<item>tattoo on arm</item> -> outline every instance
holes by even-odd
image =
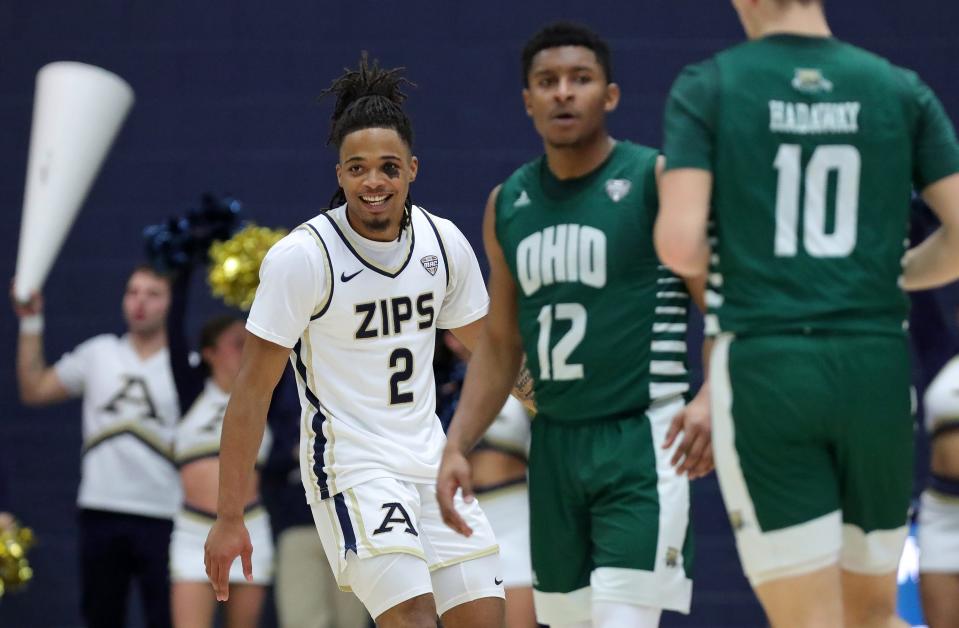
[[[513,395],[522,401],[530,401],[533,397],[533,382],[532,375],[527,367],[525,355],[524,357],[518,377],[514,385]]]

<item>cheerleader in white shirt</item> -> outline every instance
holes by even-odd
[[[205,573],[202,547],[216,516],[220,440],[223,416],[239,367],[245,336],[243,321],[227,314],[212,318],[202,328],[200,339],[201,364],[194,368],[190,367],[183,325],[184,304],[188,283],[188,275],[175,282],[169,320],[170,356],[182,407],[188,408],[177,429],[174,444],[174,460],[179,470],[183,491],[183,505],[175,518],[170,550],[173,624],[178,628],[187,627],[213,626],[216,602]],[[231,570],[230,581],[237,589],[225,607],[225,625],[231,628],[256,627],[259,623],[267,586],[271,583],[273,551],[269,521],[265,509],[260,505],[257,474],[252,474],[245,490],[245,523],[256,543],[254,579],[250,583],[244,579],[238,560]],[[269,449],[268,434],[258,454],[258,464],[263,461]]]

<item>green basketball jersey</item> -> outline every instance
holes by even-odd
[[[580,421],[643,412],[653,400],[679,395],[687,391],[685,331],[689,297],[683,282],[659,263],[653,246],[652,230],[658,205],[655,182],[656,150],[620,141],[600,168],[581,178],[560,181],[550,172],[544,156],[521,167],[502,185],[496,201],[496,233],[517,287],[519,326],[535,388],[536,401],[540,415],[556,421]]]
[[[666,108],[665,151],[668,169],[697,168],[713,172],[714,270],[707,302],[721,329],[739,334],[813,331],[901,334],[907,314],[907,300],[897,285],[907,236],[908,214],[913,187],[920,189],[959,170],[959,152],[954,131],[935,95],[911,72],[896,67],[876,55],[831,38],[776,35],[738,45],[685,70],[674,85]]]

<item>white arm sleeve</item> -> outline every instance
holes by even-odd
[[[53,368],[59,380],[72,396],[77,397],[83,395],[87,375],[93,372],[93,357],[98,345],[108,339],[108,335],[88,339],[76,347],[73,351],[65,353],[56,363]]]
[[[273,246],[264,259],[259,272],[260,281],[246,325],[247,330],[265,340],[291,349],[302,335],[323,295],[328,278],[319,246],[305,230],[297,230],[288,235]]]
[[[487,314],[489,299],[483,277],[475,253],[464,235],[453,223],[447,220],[433,217],[446,251],[450,277],[450,283],[437,320],[437,327],[443,329],[455,329],[466,325],[477,320]]]

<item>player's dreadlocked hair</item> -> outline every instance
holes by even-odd
[[[339,148],[345,136],[352,132],[368,128],[386,128],[395,130],[412,151],[414,137],[412,123],[402,107],[407,95],[400,89],[404,83],[411,86],[416,86],[401,75],[405,68],[382,69],[375,58],[371,64],[367,52],[363,50],[357,68],[344,68],[344,74],[334,80],[330,86],[321,93],[321,97],[331,94],[335,95],[336,101],[331,119],[331,128],[327,143]],[[330,200],[330,208],[339,206],[347,201],[341,187]],[[412,200],[407,196],[406,207],[400,226],[401,233],[409,223]]]
[[[587,27],[577,23],[565,21],[557,21],[546,26],[532,36],[526,43],[522,52],[522,79],[524,87],[529,87],[529,74],[534,56],[541,50],[565,46],[581,46],[592,50],[604,71],[607,82],[612,82],[612,71],[610,50],[608,44],[594,32]]]

